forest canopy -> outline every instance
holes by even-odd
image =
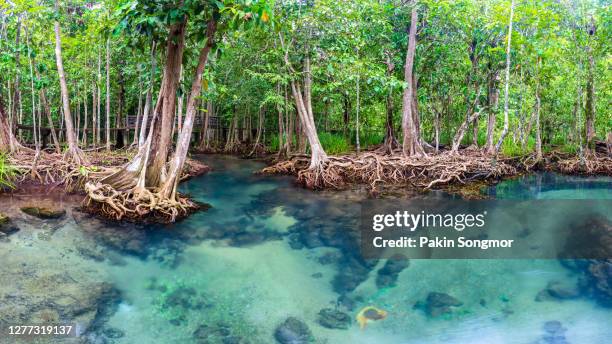
[[[300,174],[304,182],[313,186],[335,185],[339,168],[349,160],[329,164],[329,156],[366,151],[417,158],[467,149],[479,151],[476,165],[483,167],[489,157],[533,156],[534,165],[553,150],[585,159],[607,144],[608,153],[612,144],[610,31],[611,7],[606,1],[586,0],[412,0],[278,0],[162,0],[56,1],[47,0],[2,0],[0,7],[0,66],[1,150],[11,153],[33,150],[55,152],[78,168],[95,165],[82,150],[131,149],[135,156],[119,170],[106,173],[90,183],[89,194],[104,200],[114,190],[133,190],[136,203],[153,196],[143,190],[155,190],[156,199],[174,199],[188,151],[240,153],[252,157],[274,152],[279,162],[293,156],[308,155],[307,174]],[[297,165],[278,165],[275,171],[295,170]]]

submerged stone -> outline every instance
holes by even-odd
[[[551,299],[561,300],[574,299],[580,297],[581,293],[578,287],[574,284],[567,282],[555,281],[551,281],[544,290],[540,291],[536,297],[536,301],[545,301]]]
[[[423,309],[428,316],[433,317],[437,317],[441,315],[446,314],[452,313],[451,307],[458,307],[463,305],[463,303],[457,299],[445,293],[435,292],[430,292],[428,295],[426,300],[417,302],[414,307],[418,309]]]
[[[282,344],[304,344],[308,343],[312,341],[312,334],[310,330],[306,324],[302,321],[294,317],[289,317],[281,324],[276,328],[274,336],[277,341]]]
[[[55,208],[48,206],[25,206],[21,208],[21,211],[29,215],[37,217],[43,219],[57,219],[63,217],[67,212],[63,209]]]
[[[381,269],[379,269],[377,273],[376,284],[379,288],[390,287],[395,286],[400,272],[409,266],[409,260],[405,256],[397,254],[390,258]]]
[[[348,329],[351,323],[351,319],[348,314],[334,309],[326,308],[321,310],[318,314],[318,322],[321,326],[332,329]]]

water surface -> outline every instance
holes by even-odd
[[[24,197],[0,199],[0,210],[10,214],[21,230],[10,237],[10,242],[0,243],[0,295],[3,299],[0,314],[6,316],[17,313],[23,318],[49,316],[75,316],[80,312],[63,304],[45,303],[45,294],[77,299],[80,304],[96,304],[80,291],[99,287],[100,282],[117,293],[93,293],[97,297],[103,294],[105,304],[97,314],[84,306],[92,330],[87,336],[88,342],[129,343],[274,343],[274,329],[289,316],[297,317],[308,325],[317,343],[566,343],[561,341],[546,341],[543,326],[547,321],[559,321],[566,330],[565,341],[571,343],[609,343],[612,336],[611,311],[585,295],[574,299],[536,301],[537,294],[552,281],[574,286],[580,275],[554,260],[413,260],[398,276],[395,286],[381,286],[376,283],[378,271],[387,262],[362,260],[359,253],[357,223],[359,216],[358,202],[367,195],[357,192],[312,192],[293,186],[291,178],[253,175],[263,164],[229,157],[203,156],[203,160],[214,168],[210,174],[186,182],[180,188],[199,201],[210,203],[212,208],[175,225],[147,227],[103,222],[72,210],[73,200],[65,200],[69,215],[60,221],[37,220],[18,212],[18,205],[31,201]],[[508,181],[486,191],[491,196],[510,199],[612,199],[612,180],[608,178],[582,178],[543,174]],[[363,331],[354,323],[346,330],[324,328],[317,321],[317,315],[322,308],[338,309],[354,318],[359,310],[369,304],[388,311],[388,319],[370,323]],[[413,305],[425,299],[430,292],[447,293],[462,302],[448,314],[433,318]],[[15,297],[21,297],[25,308],[19,311],[7,306],[17,303]],[[208,341],[193,336],[204,328],[209,335]],[[27,303],[36,304],[36,310],[28,312]],[[63,291],[50,293],[59,285]]]

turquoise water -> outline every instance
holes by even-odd
[[[28,197],[0,198],[0,211],[9,214],[21,230],[10,236],[10,242],[0,243],[0,297],[4,306],[0,306],[0,320],[17,312],[22,319],[39,319],[42,311],[58,311],[60,319],[81,322],[90,327],[83,340],[92,343],[275,343],[274,330],[288,317],[295,317],[306,323],[312,334],[312,342],[336,344],[375,343],[610,343],[612,311],[587,294],[564,300],[554,299],[535,300],[537,296],[552,280],[567,286],[576,286],[581,275],[555,260],[413,260],[398,274],[395,285],[379,285],[376,278],[386,261],[367,261],[360,258],[357,225],[360,200],[367,196],[358,192],[312,192],[293,186],[291,178],[253,175],[263,164],[229,157],[205,156],[202,160],[214,168],[208,175],[187,182],[180,188],[197,200],[211,204],[212,208],[175,225],[146,227],[102,222],[72,209],[73,199],[56,200],[68,209],[68,217],[58,221],[40,221],[18,212],[19,205],[33,201]],[[489,195],[506,199],[612,199],[612,180],[608,178],[576,178],[545,174],[508,181],[486,191]],[[462,303],[451,312],[435,317],[413,306],[419,301],[425,300],[430,292],[448,293]],[[317,315],[323,308],[334,308],[347,314],[353,319],[348,329],[329,329],[318,324]],[[370,323],[361,330],[354,319],[360,309],[371,305],[389,312],[386,319]],[[80,294],[102,282],[117,292],[100,300]],[[51,295],[92,305],[83,314],[61,303],[45,299]],[[548,338],[542,326],[548,321],[559,321],[567,332]],[[31,313],[12,305],[36,304]]]

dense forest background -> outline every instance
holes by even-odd
[[[405,68],[413,1],[336,0],[262,2],[255,13],[214,0],[209,5],[227,9],[205,72],[202,90],[197,96],[198,117],[217,116],[221,126],[237,132],[214,142],[215,135],[202,135],[201,148],[213,146],[231,151],[246,141],[255,144],[258,126],[263,128],[259,144],[272,151],[306,152],[308,147],[291,88],[291,82],[310,72],[312,113],[320,141],[327,153],[335,154],[380,144],[391,131],[401,140],[402,99],[409,82],[414,90],[414,111],[419,117],[419,131],[426,145],[450,145],[464,122],[470,120],[461,141],[465,145],[476,144],[481,147],[496,143],[504,129],[505,89],[507,85],[508,134],[501,147],[502,154],[520,154],[535,151],[537,111],[541,128],[541,139],[545,151],[556,145],[573,152],[597,138],[604,140],[612,125],[610,110],[610,5],[605,1],[524,0],[442,1],[418,0],[413,79],[407,81]],[[57,18],[62,30],[62,48],[72,116],[80,144],[106,145],[107,137],[113,144],[128,145],[136,140],[137,130],[112,130],[126,128],[128,116],[139,116],[155,104],[163,74],[169,24],[186,10],[173,1],[60,1],[57,13],[52,1],[4,0],[0,8],[0,96],[14,125],[63,127],[60,86],[54,51],[54,22]],[[176,126],[181,127],[199,48],[205,37],[206,21],[196,19],[187,23],[183,61],[177,91]],[[17,135],[27,142],[37,142],[36,131],[20,130]],[[302,67],[305,56],[309,61],[309,72]],[[508,47],[509,24],[512,20],[511,39]],[[510,70],[506,81],[507,57]]]

